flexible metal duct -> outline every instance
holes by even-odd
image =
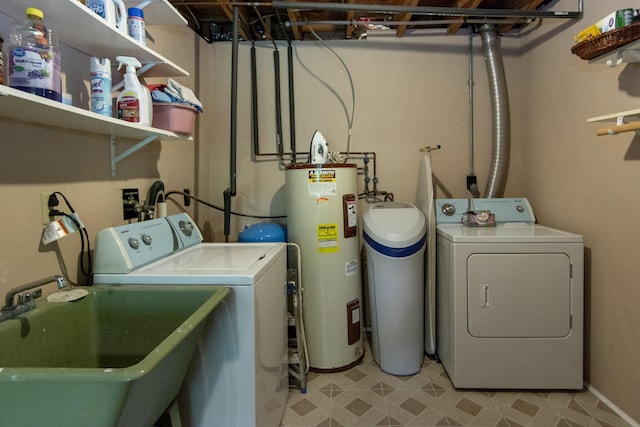
[[[509,166],[510,148],[510,116],[508,94],[500,46],[500,40],[496,29],[493,25],[485,24],[480,29],[485,62],[489,82],[492,111],[492,130],[493,138],[491,166],[485,194],[486,198],[496,198],[503,197],[505,189]]]

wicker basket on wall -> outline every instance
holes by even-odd
[[[584,60],[590,60],[599,56],[607,53],[627,44],[640,38],[640,22],[631,24],[622,28],[609,31],[576,44],[571,48],[571,52]]]

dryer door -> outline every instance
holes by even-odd
[[[467,263],[468,332],[474,337],[566,337],[571,329],[571,271],[570,258],[564,253],[527,253],[489,254],[471,254]]]

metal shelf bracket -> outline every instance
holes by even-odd
[[[125,151],[119,155],[116,155],[116,138],[112,134],[109,138],[110,149],[111,159],[111,171],[112,177],[116,177],[117,170],[116,169],[116,164],[130,155],[136,152],[154,140],[158,139],[158,135],[153,135],[149,136],[137,144]]]
[[[605,62],[608,67],[614,67],[619,65],[623,63],[635,63],[640,62],[640,52],[635,49],[624,49],[619,51],[616,55],[615,60],[610,59]]]
[[[630,126],[632,122],[628,121],[626,116],[618,116],[616,120],[616,126],[619,127],[623,127],[624,125],[628,125],[626,126],[629,130],[630,131],[634,131],[635,135],[640,135],[640,130],[636,126],[635,128],[631,128]],[[634,124],[637,126],[637,122]],[[636,50],[634,52],[637,54]],[[614,133],[609,133],[612,134],[616,134]]]

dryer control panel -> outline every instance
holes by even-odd
[[[488,211],[495,215],[495,219],[496,223],[507,223],[511,222],[530,223],[535,223],[535,216],[530,204],[526,198],[472,198],[468,199],[435,199],[436,224],[455,223],[461,223],[463,215],[469,211]]]

